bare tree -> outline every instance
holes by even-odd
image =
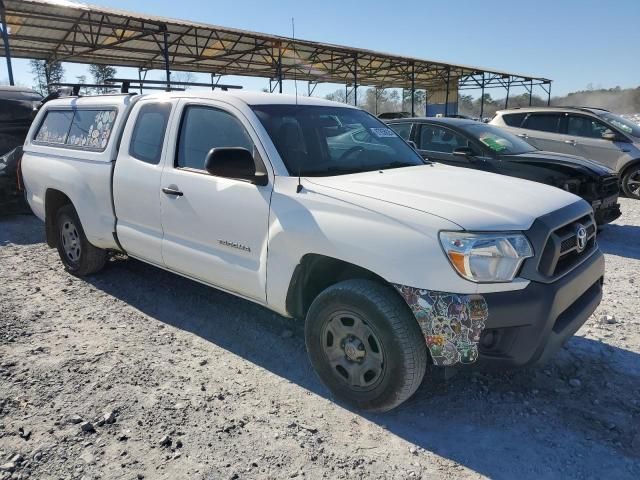
[[[94,83],[104,85],[108,79],[114,78],[117,74],[117,70],[113,67],[109,65],[97,64],[92,64],[89,66],[89,70],[93,79]],[[106,87],[100,87],[95,90],[99,93],[107,93],[113,89]]]
[[[171,82],[181,82],[192,83],[196,81],[195,75],[191,72],[182,71],[180,72],[171,72]],[[184,86],[185,89],[189,89],[189,86]],[[178,85],[177,87],[183,88]]]
[[[50,91],[49,84],[62,82],[64,78],[64,69],[60,61],[54,60],[40,60],[32,59],[30,62],[31,70],[35,82],[34,89],[46,96]]]

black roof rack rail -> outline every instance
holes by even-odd
[[[600,107],[584,106],[558,106],[558,108],[571,108],[581,110],[599,110],[607,112],[609,112],[609,110]]]
[[[49,89],[53,88],[57,88],[60,90],[54,91],[50,95],[58,92],[59,96],[80,96],[81,89],[86,88],[92,88],[115,89],[119,87],[112,84],[92,84],[80,83],[58,82],[48,84]],[[114,93],[105,93],[101,95],[116,94]],[[122,93],[116,93],[119,95]]]
[[[171,81],[167,86],[167,82],[163,80],[128,79],[127,79],[113,78],[106,80],[107,83],[114,84],[121,84],[121,89],[122,93],[128,93],[129,88],[138,88],[156,90],[162,90],[171,91],[176,90],[181,91],[185,88],[174,88],[174,85],[180,87],[196,86],[197,87],[208,87],[214,90],[218,88],[224,91],[231,89],[242,89],[243,87],[239,85],[235,85],[214,83],[195,82]],[[159,87],[159,85],[165,85],[165,87]]]
[[[512,107],[502,110],[508,110],[531,109],[569,109],[585,111],[598,110],[606,112],[610,111],[600,107],[578,106],[554,105],[549,106],[543,105],[545,106],[538,106]]]

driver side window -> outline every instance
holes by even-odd
[[[185,108],[181,125],[176,163],[176,167],[204,170],[204,165],[207,154],[212,148],[223,147],[241,147],[253,152],[253,143],[241,122],[235,117],[226,111],[207,106],[191,105]]]
[[[569,115],[567,121],[567,134],[569,135],[592,138],[601,138],[603,133],[609,128],[602,123],[594,119],[585,116],[575,115]]]
[[[454,149],[461,147],[469,147],[469,142],[463,136],[446,128],[440,127],[435,125],[423,124],[421,127],[420,132],[418,148],[422,150],[443,153],[452,153]]]

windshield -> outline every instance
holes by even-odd
[[[636,137],[640,137],[640,125],[637,124],[629,120],[614,114],[607,112],[598,112],[597,115],[604,119],[625,133]]]
[[[252,108],[269,134],[286,166],[290,175],[327,176],[419,165],[425,164],[420,155],[386,125],[364,111],[350,108],[301,105],[253,105]]]
[[[530,152],[537,149],[518,137],[508,132],[493,126],[482,123],[462,124],[461,128],[474,137],[494,152],[504,155],[515,155]]]

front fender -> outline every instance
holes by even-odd
[[[340,194],[340,198],[335,197],[335,191],[325,191],[322,187],[311,185],[296,194],[297,178],[277,177],[272,198],[269,225],[269,247],[267,271],[267,302],[271,308],[286,315],[286,295],[294,270],[304,256],[311,253],[334,258],[363,268],[393,284],[409,285],[424,289],[472,294],[477,293],[481,286],[458,276],[449,263],[439,243],[438,233],[442,230],[460,230],[459,226],[442,218],[387,202],[368,199],[365,206],[357,195]],[[520,288],[510,283],[507,289]],[[501,290],[500,285],[492,285],[493,289]]]

